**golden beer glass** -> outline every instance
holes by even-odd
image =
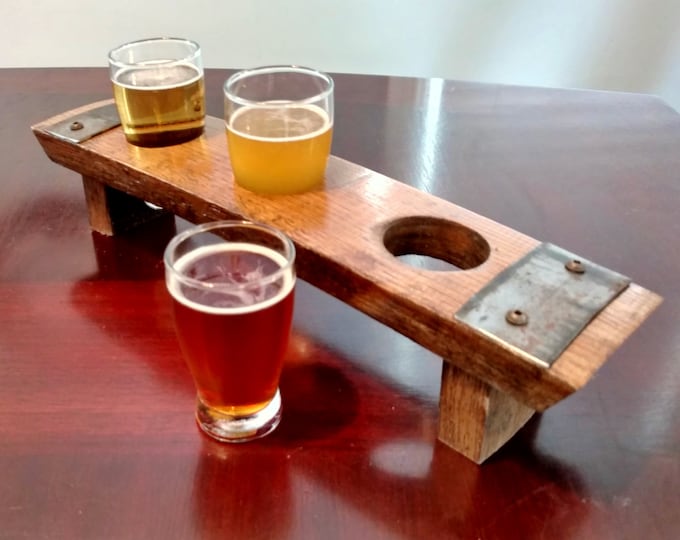
[[[166,146],[188,141],[202,134],[205,126],[205,97],[204,76],[200,46],[193,41],[177,38],[153,38],[124,44],[109,52],[110,77],[113,85],[114,95],[123,130],[128,142],[138,146]]]
[[[332,141],[334,107],[333,100],[334,83],[331,77],[314,69],[295,66],[271,66],[240,71],[231,76],[224,85],[225,117],[229,154],[236,183],[251,191],[268,194],[287,194],[303,192],[322,186]]]
[[[200,428],[213,438],[228,442],[242,442],[265,436],[276,428],[281,418],[281,399],[278,385],[292,325],[295,281],[295,247],[288,237],[273,227],[248,221],[219,221],[193,227],[175,236],[169,243],[164,254],[167,288],[173,299],[175,326],[181,350],[192,375],[197,391],[196,419]]]

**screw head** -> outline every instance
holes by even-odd
[[[84,125],[79,121],[75,121],[70,124],[70,130],[72,131],[76,131],[80,130],[84,128]]]
[[[570,272],[578,274],[581,274],[585,273],[585,267],[583,263],[577,259],[568,261],[565,265],[565,268]]]
[[[528,324],[529,318],[527,314],[523,311],[519,309],[511,309],[506,313],[505,318],[508,323],[517,326],[524,326]]]

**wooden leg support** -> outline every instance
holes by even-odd
[[[110,236],[133,228],[167,214],[164,210],[154,209],[145,202],[126,193],[110,187],[91,177],[83,176],[83,184],[88,210],[90,223],[92,230]]]
[[[440,399],[439,439],[446,444],[475,462],[481,464],[512,437],[531,417],[535,411],[511,397],[497,390],[486,383],[471,376],[445,361],[443,367]]]

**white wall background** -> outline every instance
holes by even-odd
[[[246,0],[3,0],[0,6],[0,18],[2,22],[0,67],[105,66],[107,50],[125,41],[159,35],[171,35],[192,38],[202,44],[206,67],[241,67],[277,63],[298,63],[329,71],[431,77],[503,83],[616,90],[658,94],[680,110],[680,0]]]

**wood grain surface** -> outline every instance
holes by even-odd
[[[659,296],[634,284],[599,314],[597,323],[584,329],[552,370],[536,364],[514,347],[491,340],[483,333],[452,317],[479,290],[538,245],[538,241],[445,200],[335,156],[330,156],[324,187],[303,194],[266,196],[242,188],[235,183],[225,140],[224,120],[208,116],[204,135],[185,144],[161,148],[143,148],[127,144],[119,126],[77,145],[53,134],[49,128],[66,120],[87,122],[87,113],[103,105],[97,102],[46,120],[32,128],[50,159],[85,176],[86,193],[100,192],[105,185],[153,204],[195,223],[231,218],[250,219],[274,225],[292,238],[297,248],[296,267],[300,277],[403,334],[454,365],[534,409],[543,410],[583,386],[606,359],[660,303]],[[415,253],[445,259],[460,270],[433,272],[405,264],[393,255]],[[109,202],[89,203],[90,209],[91,223],[111,211]],[[98,190],[91,187],[95,179],[102,183]]]

